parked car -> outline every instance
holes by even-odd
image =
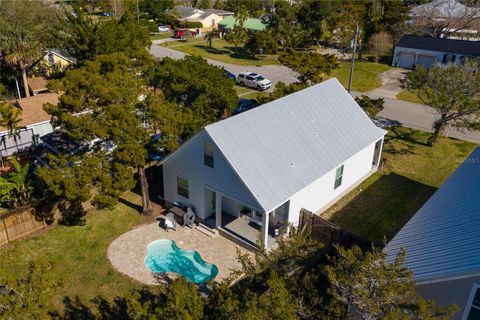
[[[196,33],[198,32],[186,29],[176,29],[174,32],[174,38],[184,38],[187,32],[190,32],[191,36],[194,37],[198,34]]]
[[[159,33],[160,32],[167,32],[171,31],[171,28],[169,26],[163,25],[162,25],[158,26]]]
[[[243,72],[238,75],[237,79],[237,83],[242,86],[245,86],[257,89],[257,90],[262,91],[269,89],[271,86],[271,81],[267,79],[260,74],[259,74],[252,72]]]
[[[112,17],[115,15],[111,12],[103,12],[102,11],[101,16],[108,17]]]
[[[242,99],[242,97],[239,101],[237,108],[233,111],[232,115],[236,115],[243,112],[250,110],[257,107],[260,104],[254,99]]]
[[[232,73],[227,70],[224,69],[224,74],[227,78],[231,79],[236,80],[236,75]]]

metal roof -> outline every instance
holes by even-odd
[[[480,41],[475,41],[459,40],[439,38],[435,38],[428,36],[404,35],[399,41],[396,46],[398,47],[409,48],[433,51],[439,52],[443,52],[476,56],[480,56]]]
[[[446,278],[456,275],[480,270],[480,148],[476,148],[471,154],[387,245],[384,250],[388,254],[388,259],[393,260],[401,248],[406,248],[406,258],[405,265],[413,271],[415,280],[427,281],[437,278]]]
[[[375,125],[336,79],[332,79],[208,126],[205,129],[259,203],[266,212],[274,209],[295,194],[369,145],[382,138],[386,132]]]

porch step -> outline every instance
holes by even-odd
[[[211,238],[215,238],[219,233],[217,229],[213,229],[201,223],[199,223],[196,228],[197,230]]]
[[[242,247],[250,251],[257,251],[258,249],[256,245],[240,236],[231,231],[224,228],[219,228],[219,234],[224,237]]]

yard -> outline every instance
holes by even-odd
[[[321,216],[366,239],[381,242],[390,240],[435,191],[455,170],[477,145],[465,141],[443,138],[432,148],[424,145],[430,134],[405,128],[400,128],[396,132],[390,132],[385,140],[383,157],[387,159],[384,169],[372,176],[329,209]]]
[[[222,39],[214,39],[212,42],[212,48],[208,47],[208,42],[202,37],[201,37],[189,40],[181,40],[170,43],[164,43],[160,45],[167,47],[192,55],[198,55],[208,59],[213,59],[218,61],[240,65],[280,65],[275,55],[257,55],[257,59],[252,59],[251,57],[241,45],[238,48]]]
[[[173,36],[173,32],[164,32],[160,33],[157,33],[153,35],[150,36],[150,38],[152,41],[155,40],[160,40],[170,38],[174,37]]]
[[[65,297],[75,298],[77,296],[86,302],[99,295],[110,299],[122,293],[128,289],[140,287],[139,283],[115,271],[112,267],[106,255],[107,248],[115,238],[136,226],[153,220],[153,217],[141,216],[128,201],[138,204],[141,200],[136,194],[127,193],[126,197],[127,201],[123,201],[112,211],[107,210],[95,211],[87,215],[86,226],[57,226],[51,229],[26,239],[16,241],[0,250],[0,266],[1,272],[10,273],[16,276],[24,274],[28,266],[28,262],[42,258],[55,263],[55,273],[64,280],[64,286],[56,294],[53,303],[58,309],[64,307],[62,302]]]
[[[388,70],[392,68],[389,65],[360,60],[355,62],[352,82],[352,91],[365,92],[370,91],[381,86],[381,82],[379,78],[379,74]],[[342,84],[346,89],[348,86],[350,66],[350,62],[344,61],[346,62],[340,62],[339,68],[334,71],[331,75],[331,77],[336,77]]]
[[[408,90],[403,90],[405,91],[402,91],[398,94],[396,96],[397,99],[420,104],[424,104],[424,102],[419,98],[417,94],[413,92]]]

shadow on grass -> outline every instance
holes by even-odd
[[[428,146],[424,141],[423,137],[418,137],[413,130],[404,130],[401,128],[395,128],[390,130],[390,134],[386,135],[384,141],[384,152],[387,154],[415,154],[415,145],[420,146]],[[398,144],[392,143],[396,141],[405,142],[402,144]]]
[[[213,54],[217,54],[221,55],[226,54],[231,54],[232,52],[228,50],[217,49],[217,48],[206,46],[208,45],[194,45],[194,47],[205,51],[208,53]]]
[[[381,175],[378,179],[365,189],[358,194],[343,207],[333,214],[329,220],[346,230],[366,239],[382,243],[386,240],[389,241],[408,221],[429,198],[435,192],[436,188],[432,187],[393,173]]]

